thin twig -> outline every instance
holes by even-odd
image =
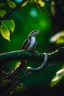
[[[31,74],[29,73],[26,74],[17,80],[13,85],[8,91],[6,96],[9,96],[10,91],[13,90],[13,89],[20,81],[21,80],[27,76]]]

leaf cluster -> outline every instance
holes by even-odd
[[[10,32],[12,32],[13,33],[15,28],[15,24],[14,20],[10,19],[6,20],[7,19],[3,20],[0,20],[0,33],[2,36],[4,38],[9,41],[10,41]],[[4,8],[6,7],[15,8],[16,7],[16,3],[11,0],[8,0],[0,2],[0,18],[4,17],[7,13],[7,9]]]

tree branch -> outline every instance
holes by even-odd
[[[14,51],[0,54],[0,62],[3,62],[1,64],[5,62],[7,62],[15,60],[20,60],[20,59],[34,61],[39,61],[40,62],[44,60],[44,54],[43,53],[31,52],[26,51],[22,50],[16,50],[18,51]],[[47,53],[48,55],[48,61],[59,61],[57,62],[61,61],[59,62],[64,62],[64,57],[63,59],[64,55],[64,47],[61,47],[61,48],[54,51],[55,52]]]
[[[6,20],[12,13],[20,8],[22,4],[26,2],[26,0],[23,0],[19,5],[12,9],[6,14],[2,17],[0,17],[0,20]]]

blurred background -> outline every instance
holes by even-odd
[[[25,39],[27,39],[29,33],[34,30],[40,30],[40,34],[36,37],[38,44],[38,46],[36,50],[40,53],[47,52],[51,52],[64,45],[64,37],[62,37],[63,43],[59,41],[58,42],[54,41],[56,42],[51,41],[50,43],[50,38],[57,33],[58,33],[64,30],[64,1],[62,0],[39,0],[41,1],[40,5],[35,4],[30,2],[26,5],[22,7],[18,10],[12,13],[10,17],[11,18],[15,21],[15,30],[13,34],[11,34],[11,40],[10,42],[6,40],[0,35],[0,53],[11,51],[13,51],[21,49],[21,47]],[[44,70],[41,71],[41,72],[33,74],[21,80],[21,81],[25,86],[25,90],[15,96],[33,95],[31,96],[33,96],[37,94],[40,96],[43,95],[43,96],[47,96],[47,94],[51,96],[52,96],[56,95],[61,96],[61,94],[64,94],[63,90],[64,86],[64,83],[63,78],[55,87],[51,88],[50,85],[51,80],[55,74],[57,70],[58,70],[62,67],[61,66],[63,63],[56,62],[55,66],[53,60],[52,62],[48,63]],[[14,62],[10,62],[4,65],[3,69],[7,72],[15,68],[17,61],[12,61]],[[38,62],[34,62],[29,61],[27,62],[27,66],[37,67],[41,64]],[[23,1],[21,0],[11,0],[18,4]],[[22,75],[21,73],[21,75],[20,78]]]

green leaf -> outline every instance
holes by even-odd
[[[42,0],[29,0],[30,3],[34,3],[34,2],[38,4],[40,7],[44,7],[45,6],[45,2]]]
[[[50,87],[51,86],[52,87],[56,85],[64,76],[64,68],[60,69],[60,70],[56,72],[56,74],[52,80],[51,81]]]
[[[62,31],[58,33],[51,37],[50,42],[53,43],[55,42],[57,44],[64,44],[64,31]]]
[[[41,0],[39,0],[37,1],[40,6],[43,7],[45,6],[45,3]]]
[[[64,68],[60,69],[60,70],[56,72],[56,76],[60,76],[64,75]]]
[[[7,26],[3,24],[2,23],[0,30],[0,34],[1,32],[2,37],[9,41],[10,41],[10,31],[9,31]]]
[[[1,83],[2,85],[3,86],[7,85],[10,81],[11,80],[5,80],[7,79],[1,81],[3,82]]]
[[[16,94],[23,91],[25,88],[24,84],[22,83],[17,84],[15,87],[14,87],[10,93],[10,95],[15,94]]]
[[[0,2],[0,7],[4,6],[6,4],[4,2]]]
[[[1,9],[0,12],[0,17],[3,17],[6,13],[6,11]]]
[[[16,3],[10,0],[7,1],[7,2],[10,8],[15,8],[16,7]]]
[[[13,32],[15,28],[15,23],[12,19],[10,20],[6,20],[2,21],[8,28],[11,32]]]
[[[56,42],[56,44],[64,44],[64,37],[60,37]]]
[[[15,69],[16,69],[20,66],[21,62],[19,60],[15,65]]]
[[[2,88],[7,85],[10,81],[11,80],[4,79],[2,80],[0,80],[0,87]]]
[[[20,6],[23,7],[27,5],[28,1],[27,1]]]

